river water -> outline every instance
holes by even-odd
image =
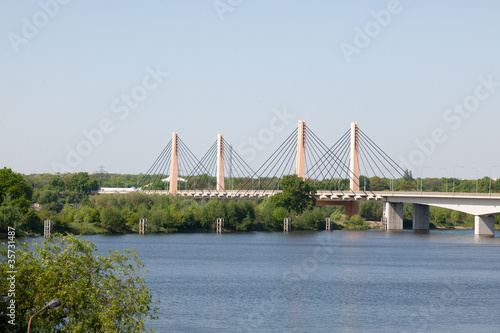
[[[85,237],[96,244],[102,255],[109,250],[120,250],[135,247],[149,271],[146,279],[155,299],[161,300],[159,318],[147,324],[159,332],[500,332],[500,238],[476,237],[470,231],[432,231],[427,233],[403,232],[357,231],[227,234],[198,234],[95,236]]]

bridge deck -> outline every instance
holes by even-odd
[[[500,200],[500,193],[475,193],[427,192],[377,191],[316,191],[316,199],[320,201],[326,200],[345,201],[367,201],[374,200],[378,201],[386,199],[397,198],[443,198],[452,199],[456,198],[465,199],[491,199]],[[280,190],[275,191],[271,190],[229,190],[225,191],[195,190],[178,190],[177,195],[196,198],[229,198],[262,198],[269,197],[281,192]],[[136,192],[147,194],[169,195],[170,194],[167,190],[147,191],[143,191],[137,190]],[[115,191],[97,191],[96,194],[104,194],[131,193],[131,191],[118,189]]]

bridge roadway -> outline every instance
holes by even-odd
[[[475,216],[475,235],[494,235],[494,219],[493,215],[500,214],[500,193],[474,193],[430,192],[354,191],[316,191],[317,204],[340,204],[347,201],[380,201],[384,203],[384,215],[383,219],[387,230],[401,230],[403,223],[403,203],[413,203],[413,229],[420,230],[429,230],[429,206],[441,207],[466,213]],[[223,191],[205,190],[178,190],[177,195],[199,199],[219,198],[224,199],[261,199],[275,195],[282,191],[264,190],[227,190]],[[139,191],[135,192],[168,195],[169,191]],[[117,188],[115,192],[99,191],[98,194],[121,193],[131,193]]]

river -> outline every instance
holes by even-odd
[[[472,231],[386,232],[371,231],[295,232],[290,233],[200,234],[93,236],[85,237],[96,244],[102,255],[109,250],[136,248],[149,271],[146,279],[154,297],[161,301],[159,319],[147,323],[158,332],[449,332],[500,332],[500,238],[474,236]]]

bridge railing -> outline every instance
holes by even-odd
[[[427,197],[431,196],[452,197],[476,197],[487,198],[491,197],[500,198],[500,193],[478,193],[456,192],[435,192],[405,191],[375,191],[374,193],[387,196],[399,196],[403,195],[408,196],[427,196]]]
[[[316,192],[316,197],[320,200],[340,200],[344,199],[349,200],[375,200],[381,200],[385,197],[401,197],[456,198],[500,199],[500,193],[474,193],[452,192],[428,192],[406,191],[373,191],[368,192],[360,191],[336,191],[320,190]],[[177,194],[183,196],[191,197],[214,198],[258,198],[269,197],[281,192],[281,190],[256,190],[249,192],[243,192],[236,190],[215,191],[199,190],[179,190]],[[123,194],[137,192],[148,194],[169,195],[169,191],[165,190],[151,190],[121,191],[118,189],[115,191],[95,191],[94,194]]]

